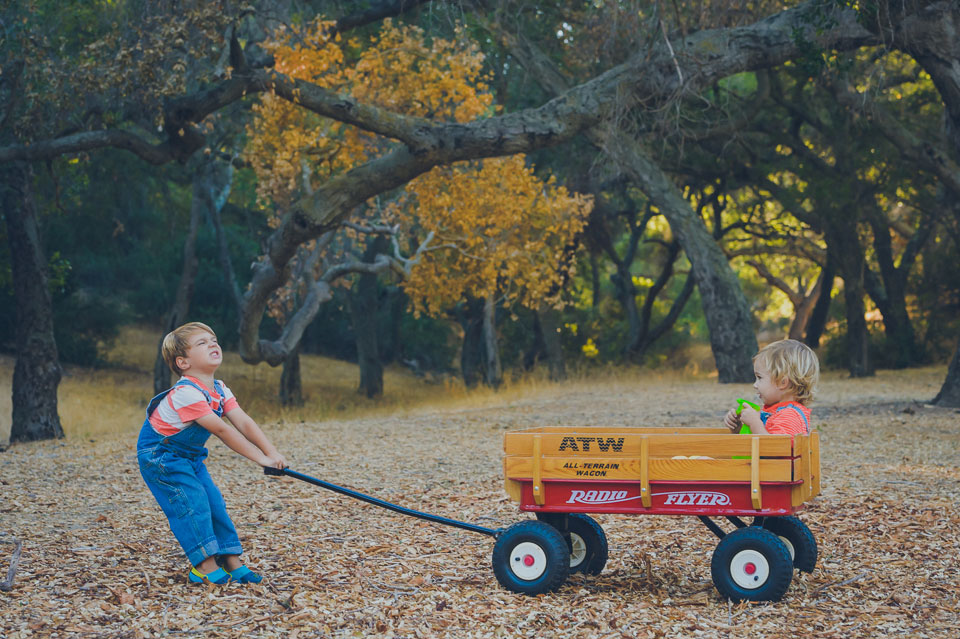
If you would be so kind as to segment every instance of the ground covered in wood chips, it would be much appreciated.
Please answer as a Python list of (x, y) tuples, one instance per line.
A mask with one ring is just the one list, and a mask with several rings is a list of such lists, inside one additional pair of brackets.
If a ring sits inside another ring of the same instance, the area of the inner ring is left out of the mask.
[[(273, 479), (217, 442), (211, 446), (210, 471), (223, 490), (246, 548), (248, 564), (267, 575), (264, 586), (204, 587), (186, 582), (187, 567), (162, 515), (139, 476), (135, 458), (135, 427), (125, 436), (16, 445), (0, 455), (0, 541), (23, 540), (22, 557), (11, 592), (0, 592), (0, 637), (154, 637), (195, 635), (215, 637), (715, 637), (960, 637), (960, 508), (960, 411), (925, 406), (943, 381), (943, 368), (880, 374), (869, 381), (827, 376), (814, 407), (814, 424), (821, 429), (824, 491), (801, 515), (820, 543), (820, 561), (813, 574), (797, 573), (782, 603), (730, 605), (717, 594), (710, 579), (710, 560), (717, 539), (694, 518), (599, 516), (610, 543), (610, 561), (598, 577), (573, 576), (559, 591), (536, 597), (517, 596), (499, 587), (491, 568), (492, 538), (397, 515), (287, 478)], [(621, 383), (559, 385), (491, 402), (487, 407), (427, 409), (389, 418), (266, 426), (294, 469), (411, 507), (496, 528), (529, 518), (509, 501), (502, 489), (501, 448), (505, 430), (542, 425), (714, 426), (735, 397), (751, 397), (750, 387), (653, 377)], [(5, 577), (14, 546), (0, 542), (0, 579)]]

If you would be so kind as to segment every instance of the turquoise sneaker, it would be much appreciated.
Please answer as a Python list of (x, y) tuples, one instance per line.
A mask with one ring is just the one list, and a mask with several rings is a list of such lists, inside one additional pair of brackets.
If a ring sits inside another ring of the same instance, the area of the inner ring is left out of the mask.
[(227, 573), (234, 582), (239, 583), (249, 583), (256, 584), (262, 582), (262, 576), (254, 572), (244, 565), (231, 572)]
[(188, 576), (189, 581), (195, 583), (211, 583), (221, 585), (228, 583), (231, 578), (231, 574), (220, 568), (206, 575), (200, 572), (194, 567), (191, 570)]

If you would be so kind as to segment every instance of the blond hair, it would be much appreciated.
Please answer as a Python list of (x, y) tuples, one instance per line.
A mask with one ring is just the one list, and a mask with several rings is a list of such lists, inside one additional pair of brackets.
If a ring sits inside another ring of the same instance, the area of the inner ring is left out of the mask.
[(167, 334), (164, 338), (161, 349), (163, 358), (173, 373), (181, 376), (184, 372), (178, 367), (176, 361), (178, 357), (186, 357), (186, 352), (189, 347), (189, 340), (190, 336), (200, 331), (204, 331), (215, 337), (217, 336), (210, 327), (200, 322), (190, 322), (179, 327)]
[(764, 347), (754, 356), (753, 361), (761, 363), (769, 372), (773, 380), (778, 384), (784, 380), (788, 381), (791, 391), (799, 403), (804, 404), (812, 400), (819, 379), (820, 369), (818, 358), (810, 347), (796, 340), (787, 339), (770, 343)]

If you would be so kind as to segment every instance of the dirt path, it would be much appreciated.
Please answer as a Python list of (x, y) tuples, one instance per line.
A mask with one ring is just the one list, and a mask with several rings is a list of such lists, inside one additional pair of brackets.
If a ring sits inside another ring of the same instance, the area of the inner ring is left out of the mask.
[[(531, 599), (500, 589), (490, 569), (492, 539), (407, 518), (290, 480), (274, 480), (218, 444), (211, 447), (210, 470), (222, 488), (247, 549), (249, 564), (268, 574), (268, 586), (209, 590), (185, 583), (185, 564), (160, 512), (138, 476), (134, 437), (19, 445), (0, 455), (0, 540), (23, 539), (23, 555), (12, 593), (0, 593), (0, 636), (175, 636), (352, 637), (357, 636), (450, 637), (790, 637), (960, 636), (960, 508), (960, 412), (923, 406), (942, 383), (942, 369), (882, 374), (871, 380), (826, 379), (813, 412), (822, 435), (824, 494), (801, 514), (820, 544), (821, 559), (813, 575), (797, 573), (782, 603), (731, 606), (717, 595), (710, 579), (710, 558), (717, 541), (695, 518), (598, 516), (610, 541), (610, 561), (598, 577), (574, 576), (556, 593)], [(389, 418), (271, 426), (270, 431), (295, 469), (408, 506), (496, 528), (527, 518), (503, 494), (501, 470), (502, 432), (537, 425), (714, 426), (733, 397), (751, 397), (748, 387), (652, 378), (642, 382), (560, 385), (485, 407), (414, 412)], [(0, 543), (0, 580), (5, 576), (12, 546)]]

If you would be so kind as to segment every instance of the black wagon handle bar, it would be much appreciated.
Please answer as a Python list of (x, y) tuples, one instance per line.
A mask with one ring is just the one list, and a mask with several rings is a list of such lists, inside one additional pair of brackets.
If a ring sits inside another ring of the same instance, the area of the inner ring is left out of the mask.
[(310, 476), (287, 468), (281, 469), (270, 467), (263, 467), (264, 474), (272, 476), (289, 476), (337, 493), (406, 515), (433, 522), (495, 537), (499, 536), (503, 529), (492, 529), (477, 525), (452, 519), (407, 508), (340, 486)]

